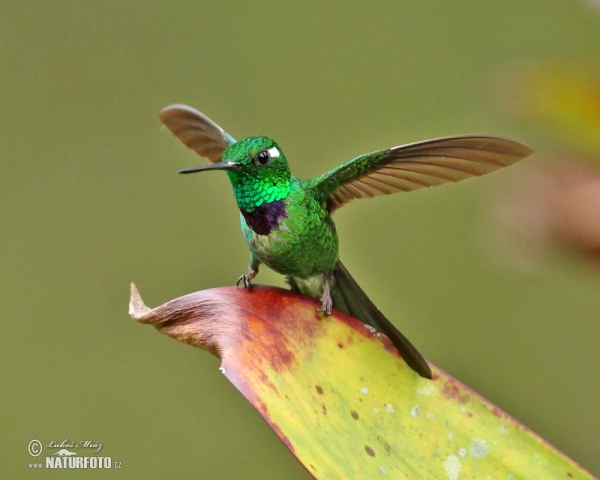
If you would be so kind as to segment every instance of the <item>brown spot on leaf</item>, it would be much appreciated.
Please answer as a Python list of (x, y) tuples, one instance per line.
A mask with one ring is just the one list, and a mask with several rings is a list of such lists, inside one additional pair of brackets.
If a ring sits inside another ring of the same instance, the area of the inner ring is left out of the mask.
[(570, 478), (573, 478), (573, 474), (569, 472), (567, 472), (567, 476)]
[(322, 395), (323, 394), (323, 390), (322, 387), (317, 385), (316, 388), (317, 392)]
[(456, 384), (448, 382), (444, 387), (441, 393), (448, 398), (454, 399), (461, 403), (465, 403), (468, 401), (468, 397), (465, 393), (461, 395), (459, 387)]
[[(387, 351), (397, 356), (399, 355), (399, 353), (396, 347), (386, 338), (385, 339), (381, 338), (383, 345), (386, 350)], [(402, 366), (406, 368), (406, 365)]]
[(326, 416), (327, 414), (327, 409), (324, 404), (323, 406), (322, 404), (322, 410), (324, 415)]
[(352, 411), (351, 414), (352, 418), (355, 418), (353, 419), (358, 420), (359, 416), (357, 412), (356, 411)]
[[(320, 327), (321, 323), (309, 321), (300, 322), (294, 321), (299, 311), (293, 292), (271, 289), (256, 285), (252, 290), (238, 289), (230, 291), (227, 304), (230, 308), (230, 315), (243, 320), (244, 329), (238, 330), (236, 339), (237, 349), (242, 349), (245, 354), (252, 355), (253, 361), (238, 358), (239, 362), (244, 364), (245, 368), (254, 367), (257, 375), (266, 366), (278, 373), (284, 372), (294, 368), (298, 360), (296, 355), (310, 352), (314, 339), (315, 333)], [(311, 310), (315, 305), (306, 304), (301, 306), (302, 310)], [(277, 312), (277, 321), (273, 321), (274, 312)], [(291, 342), (292, 333), (295, 341)]]
[(277, 388), (276, 387), (270, 380), (266, 373), (262, 371), (258, 372), (258, 377), (261, 383), (262, 383), (273, 390), (274, 394), (278, 395), (279, 393)]
[(365, 450), (371, 457), (375, 457), (375, 453), (371, 447), (367, 445), (365, 445)]
[(342, 343), (343, 342), (338, 342), (337, 345), (340, 349), (345, 347), (344, 346)]
[(260, 415), (267, 416), (268, 414), (268, 409), (266, 404), (262, 401), (258, 400), (256, 405), (256, 409), (262, 414)]

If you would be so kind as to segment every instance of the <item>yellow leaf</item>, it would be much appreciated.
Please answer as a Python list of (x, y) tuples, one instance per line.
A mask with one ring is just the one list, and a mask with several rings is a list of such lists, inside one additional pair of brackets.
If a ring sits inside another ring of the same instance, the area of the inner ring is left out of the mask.
[(447, 374), (433, 366), (434, 380), (423, 379), (407, 366), (386, 337), (371, 330), (357, 320), (337, 311), (327, 317), (315, 311), (318, 301), (286, 290), (256, 286), (251, 292), (231, 286), (188, 294), (151, 310), (145, 306), (133, 284), (129, 312), (136, 321), (153, 325), (162, 332), (179, 340), (210, 351), (222, 358), (221, 370), (253, 405), (281, 439), (315, 478), (467, 479), (510, 478), (543, 479), (565, 478), (590, 479), (591, 475), (528, 429)]

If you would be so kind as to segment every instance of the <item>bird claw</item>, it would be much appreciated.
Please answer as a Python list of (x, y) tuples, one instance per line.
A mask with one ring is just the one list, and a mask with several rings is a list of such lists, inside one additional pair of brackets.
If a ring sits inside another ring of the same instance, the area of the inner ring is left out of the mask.
[(251, 270), (248, 274), (244, 274), (240, 275), (236, 284), (236, 286), (239, 286), (241, 282), (242, 284), (243, 282), (244, 289), (245, 287), (248, 291), (252, 289), (252, 279), (256, 276), (257, 272), (256, 270)]
[(328, 316), (332, 314), (333, 303), (330, 295), (328, 291), (326, 291), (321, 299), (322, 304), (321, 308), (319, 308), (315, 309), (319, 312), (323, 312)]

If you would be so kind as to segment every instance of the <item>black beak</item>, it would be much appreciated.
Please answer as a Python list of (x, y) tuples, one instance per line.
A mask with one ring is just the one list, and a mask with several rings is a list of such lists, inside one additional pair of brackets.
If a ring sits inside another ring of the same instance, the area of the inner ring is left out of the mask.
[(241, 165), (231, 161), (225, 162), (219, 162), (207, 165), (189, 168), (181, 170), (177, 173), (186, 174), (193, 173), (210, 170), (232, 170), (237, 168)]

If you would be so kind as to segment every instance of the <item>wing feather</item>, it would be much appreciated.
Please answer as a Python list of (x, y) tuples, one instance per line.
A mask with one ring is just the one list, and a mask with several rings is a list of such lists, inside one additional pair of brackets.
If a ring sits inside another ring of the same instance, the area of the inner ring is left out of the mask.
[(359, 191), (359, 195), (355, 197), (357, 198), (361, 198), (368, 197), (370, 198), (374, 196), (373, 193), (371, 193), (367, 187), (363, 185), (359, 182), (354, 182), (356, 183), (349, 183), (345, 185), (350, 186), (354, 188), (358, 191)]
[(364, 177), (360, 179), (360, 182), (367, 185), (372, 188), (376, 192), (381, 192), (375, 194), (389, 194), (394, 192), (394, 190), (390, 188), (389, 184), (382, 182), (374, 177), (374, 175), (370, 175)]
[(193, 108), (186, 105), (177, 104), (166, 107), (159, 114), (160, 121), (168, 127), (171, 132), (189, 148), (214, 163), (221, 161), (223, 152), (230, 144), (235, 143), (235, 139), (228, 134), (217, 124), (205, 115)]
[(331, 212), (355, 198), (362, 198), (440, 185), (490, 173), (506, 166), (511, 165), (532, 154), (532, 150), (524, 144), (502, 137), (479, 135), (466, 135), (440, 138), (395, 147), (362, 155), (343, 165), (309, 182), (307, 187), (325, 199)]
[(434, 186), (451, 181), (455, 181), (454, 177), (441, 171), (439, 176), (433, 175), (426, 172), (413, 172), (409, 170), (385, 167), (378, 171), (381, 174), (396, 178), (404, 185), (407, 187), (406, 191), (409, 191), (415, 188), (410, 186), (410, 183), (414, 183), (418, 184), (417, 188)]

